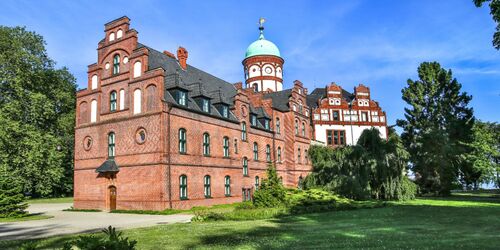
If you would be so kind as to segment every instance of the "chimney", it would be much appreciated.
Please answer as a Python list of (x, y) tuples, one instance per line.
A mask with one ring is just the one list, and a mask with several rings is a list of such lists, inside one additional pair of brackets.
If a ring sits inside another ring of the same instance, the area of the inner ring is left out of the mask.
[(163, 54), (164, 54), (174, 59), (175, 59), (175, 55), (174, 54), (170, 52), (165, 50), (164, 52), (163, 50)]
[(242, 88), (242, 82), (238, 82), (233, 84), (236, 89), (241, 90)]
[(177, 57), (180, 65), (183, 70), (186, 70), (187, 68), (187, 63), (186, 63), (188, 56), (188, 52), (185, 48), (181, 47), (179, 47), (177, 51)]

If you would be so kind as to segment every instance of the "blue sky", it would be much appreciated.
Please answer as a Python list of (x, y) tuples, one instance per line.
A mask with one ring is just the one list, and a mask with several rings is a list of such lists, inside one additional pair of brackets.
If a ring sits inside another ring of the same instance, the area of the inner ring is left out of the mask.
[(188, 63), (230, 82), (243, 81), (243, 71), (241, 63), (247, 46), (258, 38), (257, 21), (260, 16), (267, 18), (265, 36), (278, 46), (284, 59), (285, 88), (289, 88), (296, 79), (301, 81), (311, 90), (334, 81), (350, 92), (356, 84), (363, 83), (371, 88), (372, 98), (376, 99), (387, 113), (390, 125), (403, 116), (404, 103), (401, 98), (401, 90), (406, 84), (407, 78), (416, 79), (416, 69), (422, 61), (439, 61), (443, 67), (451, 69), (465, 91), (473, 95), (472, 105), (478, 118), (489, 121), (500, 121), (500, 113), (497, 109), (500, 104), (500, 53), (492, 47), (491, 41), (495, 26), (486, 7), (476, 9), (471, 0), (358, 1), (129, 1), (1, 1), (0, 6), (0, 25), (12, 26), (21, 25), (42, 35), (46, 41), (49, 54), (57, 63), (58, 67), (66, 66), (77, 78), (80, 87), (87, 87), (87, 66), (95, 62), (97, 43), (104, 37), (103, 24), (126, 14), (131, 20), (131, 27), (139, 31), (139, 41), (161, 51), (166, 50), (175, 52), (178, 46), (184, 46), (189, 52)]

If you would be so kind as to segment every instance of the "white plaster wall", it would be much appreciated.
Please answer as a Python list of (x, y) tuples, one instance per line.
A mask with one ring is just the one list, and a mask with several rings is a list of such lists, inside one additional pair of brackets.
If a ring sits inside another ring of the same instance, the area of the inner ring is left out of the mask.
[(263, 89), (261, 90), (267, 90), (268, 88), (274, 90), (276, 89), (275, 83), (277, 83), (273, 80), (263, 80)]
[[(364, 129), (371, 129), (371, 126), (364, 126), (352, 125), (352, 134), (350, 125), (323, 125), (315, 124), (315, 132), (316, 140), (322, 142), (326, 144), (327, 140), (326, 131), (329, 130), (344, 130), (346, 134), (346, 144), (353, 145), (352, 140), (353, 138), (356, 143)], [(382, 126), (373, 126), (379, 130), (381, 138), (387, 139), (386, 127)]]
[[(274, 66), (270, 64), (266, 64), (262, 67), (263, 71), (262, 69), (262, 74), (265, 76), (275, 76)], [(267, 73), (267, 68), (271, 68), (270, 73)]]
[[(261, 75), (260, 68), (256, 65), (254, 65), (250, 67), (249, 72), (249, 78), (254, 77), (260, 76)], [(253, 71), (255, 68), (255, 72)]]
[(283, 73), (281, 67), (277, 67), (276, 70), (276, 76), (282, 79), (283, 77)]

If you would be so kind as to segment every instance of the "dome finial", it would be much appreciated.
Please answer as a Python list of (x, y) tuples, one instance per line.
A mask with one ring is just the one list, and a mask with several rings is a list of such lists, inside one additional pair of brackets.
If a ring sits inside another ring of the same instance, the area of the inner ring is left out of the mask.
[(262, 17), (260, 18), (259, 19), (259, 29), (260, 31), (259, 40), (263, 40), (264, 39), (264, 35), (263, 33), (264, 27), (263, 25), (266, 20)]

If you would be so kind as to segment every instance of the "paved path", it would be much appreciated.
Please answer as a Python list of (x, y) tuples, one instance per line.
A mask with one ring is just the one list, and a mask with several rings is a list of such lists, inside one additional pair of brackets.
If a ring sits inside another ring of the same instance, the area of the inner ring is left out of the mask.
[(98, 212), (70, 212), (61, 210), (71, 207), (72, 203), (61, 203), (59, 204), (33, 204), (27, 209), (31, 213), (40, 213), (54, 217), (49, 219), (17, 222), (0, 223), (0, 240), (28, 239), (33, 238), (40, 238), (59, 235), (99, 231), (104, 228), (106, 228), (110, 225), (120, 229), (152, 226), (160, 224), (185, 223), (191, 221), (192, 215), (181, 214), (171, 215), (152, 215), (130, 214), (125, 214)]

